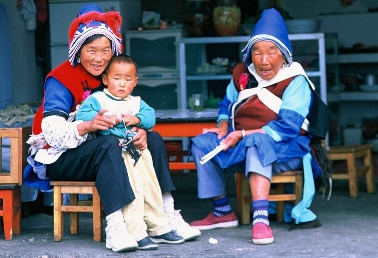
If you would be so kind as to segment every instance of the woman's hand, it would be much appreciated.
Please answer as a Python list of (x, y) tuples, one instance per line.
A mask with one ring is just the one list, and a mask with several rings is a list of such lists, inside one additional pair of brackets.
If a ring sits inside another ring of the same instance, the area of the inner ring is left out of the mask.
[(225, 148), (224, 146), (223, 150), (226, 150), (233, 147), (243, 138), (241, 132), (241, 130), (235, 130), (237, 131), (233, 131), (229, 134), (227, 136), (224, 140), (221, 141), (221, 144), (225, 144)]
[[(242, 139), (243, 139), (243, 135), (242, 130), (234, 130), (236, 131), (232, 131), (225, 139), (220, 142), (226, 145), (225, 146), (222, 150), (226, 150), (233, 147)], [(245, 130), (244, 133), (244, 137), (251, 134), (257, 133), (266, 134), (264, 130), (260, 128), (260, 129), (249, 130)]]
[(227, 136), (228, 128), (229, 124), (228, 121), (224, 120), (219, 123), (216, 128), (207, 128), (203, 129), (203, 133), (212, 132), (217, 134), (219, 139), (223, 138), (226, 134)]
[(100, 130), (107, 130), (114, 127), (116, 124), (120, 122), (120, 119), (116, 117), (118, 116), (112, 115), (103, 115), (108, 111), (106, 110), (101, 110), (93, 119), (93, 120), (81, 123), (78, 126), (78, 130), (80, 135), (82, 135)]
[(147, 147), (147, 131), (143, 129), (137, 127), (133, 127), (131, 130), (132, 132), (136, 132), (136, 134), (133, 138), (134, 146), (139, 149), (142, 150), (146, 149)]

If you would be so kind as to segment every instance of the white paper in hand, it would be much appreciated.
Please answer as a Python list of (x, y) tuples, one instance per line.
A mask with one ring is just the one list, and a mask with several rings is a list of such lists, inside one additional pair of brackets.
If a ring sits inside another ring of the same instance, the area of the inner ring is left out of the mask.
[(225, 146), (225, 144), (221, 144), (219, 145), (214, 149), (210, 152), (201, 158), (200, 163), (202, 165), (204, 164), (211, 159), (220, 152), (222, 151), (222, 150)]

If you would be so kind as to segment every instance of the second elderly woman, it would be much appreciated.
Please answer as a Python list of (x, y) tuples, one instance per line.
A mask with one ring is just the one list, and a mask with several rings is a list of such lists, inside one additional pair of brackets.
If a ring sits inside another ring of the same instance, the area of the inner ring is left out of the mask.
[[(296, 224), (306, 222), (312, 223), (313, 227), (319, 226), (316, 215), (308, 209), (315, 192), (310, 144), (311, 136), (308, 132), (308, 121), (314, 94), (314, 86), (307, 76), (300, 64), (292, 61), (292, 48), (285, 23), (279, 12), (274, 9), (267, 9), (263, 13), (243, 51), (243, 63), (236, 66), (233, 72), (233, 79), (228, 86), (226, 95), (220, 105), (217, 128), (205, 129), (204, 133), (194, 138), (191, 150), (197, 167), (198, 183), (198, 198), (212, 198), (213, 211), (203, 219), (192, 222), (191, 226), (204, 230), (218, 228), (236, 227), (238, 223), (237, 215), (232, 210), (226, 194), (225, 183), (225, 173), (244, 171), (246, 177), (250, 184), (253, 210), (252, 235), (252, 241), (256, 244), (270, 244), (275, 240), (269, 224), (268, 213), (268, 199), (272, 175), (276, 173), (303, 168), (305, 181), (303, 200), (292, 210), (291, 216)], [(219, 145), (223, 146), (222, 151), (207, 162), (200, 159)]]

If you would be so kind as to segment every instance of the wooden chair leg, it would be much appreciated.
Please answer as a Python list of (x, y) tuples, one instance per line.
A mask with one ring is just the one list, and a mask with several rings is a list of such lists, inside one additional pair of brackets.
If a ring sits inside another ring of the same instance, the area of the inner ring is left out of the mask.
[(372, 160), (372, 154), (370, 150), (367, 150), (367, 154), (364, 157), (364, 166), (367, 166), (368, 168), (365, 175), (367, 191), (369, 193), (374, 193), (376, 190), (374, 172), (374, 168)]
[(244, 173), (236, 173), (236, 188), (237, 196), (238, 208), (238, 212), (240, 219), (240, 223), (243, 224), (249, 224), (250, 222), (250, 207), (251, 205), (249, 195), (250, 197), (250, 190), (249, 185), (247, 181), (244, 177)]
[(357, 198), (359, 189), (358, 188), (358, 179), (357, 174), (355, 157), (354, 157), (353, 153), (351, 153), (347, 155), (347, 162), (349, 178), (349, 189), (350, 197), (353, 198)]
[(102, 239), (102, 214), (100, 199), (99, 195), (95, 186), (93, 188), (92, 200), (93, 202), (93, 225), (94, 241), (96, 242), (100, 242)]
[(54, 186), (54, 241), (58, 241), (58, 242), (63, 240), (63, 214), (61, 209), (62, 203), (62, 198), (61, 187), (59, 186)]
[(1, 196), (3, 204), (2, 203), (3, 208), (1, 212), (2, 216), (4, 236), (6, 240), (12, 240), (14, 234), (20, 234), (21, 230), (21, 213), (20, 192), (20, 188), (21, 187), (17, 186), (13, 189), (1, 190)]
[[(79, 213), (77, 212), (71, 212), (70, 215), (70, 234), (75, 235), (77, 235), (79, 232), (78, 226), (79, 222)], [(77, 206), (78, 204), (78, 194), (69, 194), (70, 198), (70, 206)]]
[(248, 181), (245, 178), (244, 180), (244, 175), (242, 175), (243, 178), (242, 183), (242, 187), (244, 195), (243, 202), (244, 207), (241, 219), (241, 223), (244, 224), (250, 224), (251, 222), (251, 199), (250, 194), (251, 192)]
[[(284, 215), (285, 201), (277, 201), (276, 204), (276, 217), (278, 222), (283, 222), (284, 220)], [(277, 189), (277, 193), (281, 194), (285, 194), (285, 184), (276, 184)]]
[(296, 198), (295, 203), (296, 204), (302, 200), (303, 196), (303, 174), (299, 173), (297, 173), (295, 177), (296, 178), (295, 181), (296, 181), (294, 189), (295, 189)]
[(12, 191), (13, 207), (13, 216), (12, 220), (13, 228), (13, 234), (19, 235), (21, 232), (21, 189), (22, 188), (18, 187)]
[(12, 240), (13, 236), (12, 222), (13, 218), (13, 208), (12, 191), (10, 190), (3, 190), (3, 195), (2, 193), (3, 199), (3, 223), (5, 240)]
[(242, 192), (242, 182), (239, 173), (236, 173), (235, 176), (236, 193), (236, 197), (238, 210), (238, 213), (239, 217), (242, 212), (242, 197), (243, 199)]

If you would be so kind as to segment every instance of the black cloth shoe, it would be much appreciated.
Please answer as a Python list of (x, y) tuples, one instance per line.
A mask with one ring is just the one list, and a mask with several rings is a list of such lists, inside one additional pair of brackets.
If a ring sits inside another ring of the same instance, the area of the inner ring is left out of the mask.
[(318, 219), (316, 218), (315, 220), (307, 222), (303, 222), (298, 224), (294, 224), (289, 230), (289, 231), (297, 229), (309, 229), (318, 227), (322, 226), (322, 225)]
[(186, 240), (180, 236), (178, 236), (172, 231), (169, 232), (158, 236), (152, 236), (150, 237), (153, 242), (156, 243), (177, 244), (180, 244), (184, 242)]
[(146, 237), (138, 241), (137, 240), (138, 245), (137, 249), (140, 250), (154, 250), (158, 249), (158, 244), (154, 243), (151, 239), (150, 237)]

